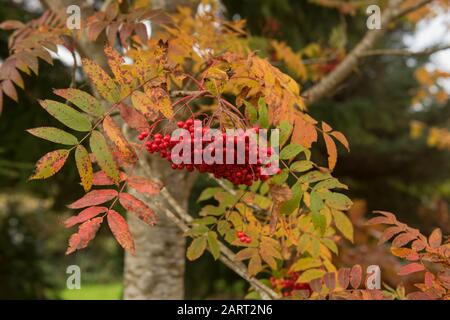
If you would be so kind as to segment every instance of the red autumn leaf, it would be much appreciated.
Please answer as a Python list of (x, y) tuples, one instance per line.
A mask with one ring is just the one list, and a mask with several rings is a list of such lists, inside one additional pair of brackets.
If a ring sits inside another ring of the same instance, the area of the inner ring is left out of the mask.
[(64, 223), (66, 228), (69, 228), (79, 223), (82, 223), (98, 215), (98, 214), (106, 212), (109, 208), (103, 207), (94, 206), (85, 209), (75, 216), (73, 216), (67, 219)]
[(162, 187), (161, 183), (137, 176), (130, 176), (127, 181), (128, 181), (128, 185), (132, 188), (141, 193), (149, 195), (155, 195), (159, 193)]
[(402, 276), (417, 272), (425, 270), (425, 268), (422, 264), (414, 262), (403, 266), (400, 269), (398, 273), (398, 275)]
[(106, 202), (111, 200), (116, 197), (119, 193), (115, 190), (111, 189), (105, 189), (103, 190), (93, 190), (83, 196), (83, 197), (69, 205), (68, 206), (69, 208), (74, 209), (84, 208), (85, 207), (98, 205)]
[(431, 234), (428, 239), (429, 243), (432, 248), (437, 248), (441, 245), (442, 241), (442, 233), (440, 229), (438, 228), (436, 228)]
[[(100, 186), (110, 185), (114, 185), (115, 184), (113, 180), (107, 176), (105, 172), (103, 171), (99, 171), (95, 173), (94, 172), (93, 181), (93, 185)], [(120, 172), (120, 181), (122, 181), (126, 180), (126, 175), (124, 172)]]
[(349, 143), (346, 137), (341, 132), (337, 131), (334, 131), (329, 134), (331, 135), (343, 145), (347, 150), (348, 151), (350, 151)]
[(362, 269), (360, 265), (356, 265), (354, 266), (353, 266), (350, 272), (350, 282), (351, 286), (355, 289), (359, 287), (361, 283), (362, 275)]
[(97, 232), (100, 227), (104, 217), (99, 217), (88, 221), (84, 222), (79, 228), (78, 232), (72, 235), (69, 240), (69, 245), (67, 250), (66, 255), (70, 254), (77, 250), (85, 248), (88, 244), (95, 236)]
[(346, 290), (349, 284), (350, 276), (350, 269), (348, 268), (340, 268), (338, 272), (338, 283), (341, 288), (345, 290)]
[(367, 225), (387, 224), (389, 224), (391, 223), (389, 219), (383, 216), (380, 216), (373, 218), (367, 221), (366, 224)]
[(394, 227), (390, 227), (385, 230), (379, 239), (379, 240), (378, 244), (380, 245), (384, 243), (390, 239), (395, 235), (401, 232), (402, 232), (402, 228), (401, 228), (397, 226), (392, 226)]
[(328, 134), (324, 133), (323, 132), (323, 136), (325, 143), (328, 155), (328, 166), (331, 171), (335, 168), (337, 161), (337, 150), (336, 145), (334, 141)]
[(109, 139), (113, 142), (117, 149), (121, 157), (125, 162), (133, 164), (137, 159), (137, 157), (133, 149), (127, 140), (122, 133), (121, 129), (118, 125), (110, 116), (106, 116), (103, 121), (103, 128), (105, 132)]
[(120, 245), (126, 250), (130, 251), (134, 256), (135, 252), (135, 247), (132, 235), (125, 220), (119, 213), (114, 210), (109, 210), (107, 216), (108, 224), (114, 236)]
[(146, 223), (150, 225), (155, 225), (155, 215), (153, 211), (143, 202), (130, 194), (126, 193), (119, 193), (119, 201), (122, 206), (128, 211), (136, 215), (140, 219)]

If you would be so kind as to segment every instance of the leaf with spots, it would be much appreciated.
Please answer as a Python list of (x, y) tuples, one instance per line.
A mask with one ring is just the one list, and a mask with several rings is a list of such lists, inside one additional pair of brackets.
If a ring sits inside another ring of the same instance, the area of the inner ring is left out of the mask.
[(117, 165), (103, 135), (98, 131), (93, 131), (90, 138), (90, 147), (95, 156), (97, 162), (100, 167), (110, 179), (112, 179), (117, 185), (120, 181), (120, 173)]
[(67, 100), (76, 106), (83, 111), (93, 116), (100, 117), (104, 114), (105, 110), (102, 106), (101, 102), (91, 95), (81, 90), (72, 88), (66, 89), (55, 89), (54, 92), (55, 94), (60, 96)]
[(93, 171), (91, 162), (89, 154), (85, 147), (81, 145), (78, 145), (75, 151), (75, 156), (76, 164), (83, 188), (87, 193), (91, 189), (92, 185), (93, 177)]
[(140, 91), (134, 91), (131, 96), (131, 98), (132, 104), (135, 109), (143, 114), (148, 120), (156, 119), (158, 115), (157, 110), (155, 110), (151, 109), (152, 102), (150, 98), (144, 93)]
[(111, 189), (104, 189), (102, 190), (93, 190), (89, 192), (79, 199), (68, 206), (68, 208), (75, 209), (83, 208), (85, 207), (99, 205), (111, 200), (118, 196), (118, 191)]
[(41, 179), (45, 179), (57, 173), (64, 165), (70, 152), (69, 150), (65, 149), (61, 149), (46, 153), (43, 157), (39, 159), (36, 165), (34, 173), (30, 176), (29, 180)]
[(119, 193), (119, 201), (122, 206), (128, 211), (135, 215), (144, 222), (149, 225), (154, 225), (156, 221), (156, 216), (152, 209), (148, 207), (145, 203), (128, 193)]
[(109, 210), (107, 216), (108, 224), (114, 236), (120, 245), (126, 250), (130, 252), (135, 256), (135, 246), (134, 241), (126, 221), (117, 211), (113, 210)]
[(87, 221), (80, 225), (78, 232), (72, 235), (69, 240), (69, 245), (67, 250), (66, 255), (70, 254), (77, 250), (81, 249), (86, 248), (90, 241), (95, 238), (95, 236), (103, 221), (103, 217), (100, 217)]
[(144, 115), (135, 109), (124, 104), (119, 104), (118, 109), (119, 107), (120, 114), (125, 123), (132, 128), (140, 132), (141, 132), (148, 129), (149, 125)]
[(88, 220), (93, 218), (102, 213), (108, 212), (108, 208), (106, 207), (92, 206), (81, 211), (78, 215), (70, 217), (64, 221), (65, 227), (69, 228), (77, 224), (82, 223)]
[(103, 97), (108, 101), (112, 103), (117, 103), (120, 99), (120, 92), (119, 88), (114, 80), (98, 65), (92, 61), (87, 59), (83, 59), (82, 62), (84, 70), (94, 85), (96, 89), (100, 94)]
[(74, 145), (78, 143), (78, 139), (75, 136), (60, 129), (52, 127), (41, 127), (37, 128), (29, 129), (26, 131), (35, 136), (45, 140), (66, 145)]
[(64, 104), (56, 101), (49, 100), (40, 101), (41, 106), (51, 115), (65, 125), (70, 128), (77, 131), (85, 132), (91, 130), (92, 126), (87, 116)]
[(167, 92), (161, 88), (157, 87), (152, 87), (154, 88), (150, 88), (146, 89), (145, 93), (150, 99), (151, 103), (149, 106), (151, 109), (159, 111), (167, 118), (170, 119), (173, 117), (173, 111), (171, 101), (169, 96)]
[(121, 130), (117, 123), (109, 116), (105, 116), (103, 123), (103, 128), (105, 132), (108, 137), (116, 146), (122, 159), (126, 162), (131, 164), (136, 162), (137, 157), (133, 149), (129, 143), (123, 135)]

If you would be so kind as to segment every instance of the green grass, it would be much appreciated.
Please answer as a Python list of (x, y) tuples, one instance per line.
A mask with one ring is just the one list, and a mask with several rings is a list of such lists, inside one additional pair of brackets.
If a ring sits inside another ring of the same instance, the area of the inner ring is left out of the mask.
[(120, 300), (122, 295), (122, 285), (121, 281), (116, 283), (104, 284), (87, 284), (81, 285), (81, 289), (76, 289), (72, 290), (66, 289), (62, 290), (59, 295), (60, 295), (61, 299), (68, 300)]

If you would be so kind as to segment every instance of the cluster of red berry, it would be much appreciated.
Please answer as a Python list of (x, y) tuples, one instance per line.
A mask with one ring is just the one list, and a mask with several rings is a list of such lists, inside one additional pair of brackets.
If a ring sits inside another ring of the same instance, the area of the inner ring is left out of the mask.
[[(170, 162), (173, 169), (186, 169), (189, 171), (197, 170), (200, 172), (206, 172), (211, 173), (217, 178), (224, 178), (236, 185), (243, 184), (249, 186), (255, 181), (259, 180), (266, 181), (270, 176), (264, 173), (262, 169), (270, 167), (270, 163), (264, 165), (259, 157), (260, 152), (270, 157), (274, 151), (271, 148), (259, 149), (258, 145), (250, 141), (249, 136), (244, 133), (233, 137), (228, 137), (224, 131), (221, 138), (222, 144), (217, 136), (212, 136), (206, 141), (205, 137), (211, 129), (209, 126), (202, 126), (200, 120), (189, 119), (184, 122), (182, 121), (177, 122), (178, 127), (186, 130), (190, 133), (191, 149), (190, 159), (190, 163), (185, 163), (177, 164), (172, 161), (171, 149), (185, 138), (175, 138), (167, 134), (163, 136), (159, 133), (149, 136), (149, 132), (143, 132), (137, 137), (141, 140), (148, 138), (146, 142), (146, 147), (149, 153), (159, 153), (160, 157), (167, 159)], [(194, 163), (196, 158), (203, 159), (205, 155), (214, 157), (218, 151), (221, 155), (224, 163), (216, 163), (208, 164), (203, 161), (199, 164)], [(227, 153), (235, 155), (232, 164), (226, 163)], [(238, 154), (238, 143), (244, 143), (244, 153)], [(213, 150), (207, 150), (212, 141), (217, 142)], [(257, 159), (255, 164), (250, 164), (250, 156)], [(258, 133), (259, 128), (254, 128), (255, 132)], [(281, 170), (276, 171), (278, 174)]]
[(243, 232), (242, 231), (238, 231), (237, 234), (237, 236), (242, 243), (244, 243), (248, 244), (252, 242), (252, 239)]
[(297, 281), (300, 275), (298, 272), (288, 272), (287, 276), (283, 278), (276, 278), (272, 276), (270, 279), (271, 284), (273, 288), (281, 292), (283, 297), (288, 297), (294, 295), (296, 291), (308, 291), (308, 295), (311, 295), (312, 291), (308, 283), (302, 283)]

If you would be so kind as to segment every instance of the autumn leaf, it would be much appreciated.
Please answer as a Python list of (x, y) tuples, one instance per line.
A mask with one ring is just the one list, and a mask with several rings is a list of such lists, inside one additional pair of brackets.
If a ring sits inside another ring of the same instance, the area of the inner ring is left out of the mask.
[(437, 248), (441, 245), (442, 241), (442, 233), (440, 229), (439, 228), (435, 228), (429, 237), (428, 242), (429, 240), (429, 243), (432, 248)]
[(120, 175), (119, 170), (116, 163), (103, 135), (98, 131), (93, 131), (90, 138), (90, 147), (96, 158), (97, 162), (100, 167), (106, 174), (109, 177), (117, 184), (120, 182)]
[(115, 81), (98, 65), (94, 62), (87, 59), (83, 59), (82, 62), (84, 70), (92, 82), (99, 93), (108, 101), (112, 103), (117, 103), (120, 99), (120, 91)]
[(253, 276), (260, 272), (262, 269), (262, 263), (261, 258), (259, 254), (254, 254), (250, 259), (248, 266), (248, 272), (249, 276)]
[(353, 242), (353, 226), (350, 220), (343, 212), (335, 210), (332, 210), (333, 215), (335, 223), (337, 228), (346, 238), (352, 242)]
[(114, 210), (109, 210), (107, 216), (108, 224), (114, 236), (118, 242), (124, 249), (128, 251), (135, 256), (135, 246), (134, 241), (126, 221), (119, 213)]
[(125, 104), (119, 104), (118, 106), (120, 114), (125, 123), (132, 128), (140, 132), (147, 130), (149, 126), (147, 121), (143, 114), (142, 114), (134, 108), (126, 106)]
[(398, 273), (398, 275), (402, 276), (407, 275), (413, 273), (419, 272), (425, 270), (425, 266), (419, 263), (414, 262), (409, 264), (408, 264), (401, 267)]
[(187, 258), (191, 261), (198, 259), (203, 253), (205, 250), (207, 246), (207, 238), (204, 236), (200, 236), (202, 237), (195, 238), (190, 245), (187, 250)]
[[(98, 171), (93, 174), (93, 185), (100, 186), (110, 185), (114, 185), (115, 184), (113, 180), (107, 176), (105, 172), (101, 171)], [(124, 172), (120, 172), (120, 181), (124, 181), (127, 178), (125, 173)]]
[(411, 241), (416, 239), (416, 236), (410, 233), (403, 233), (397, 236), (396, 236), (392, 242), (392, 246), (399, 248), (407, 244)]
[(294, 127), (292, 135), (291, 141), (299, 144), (306, 148), (310, 148), (313, 143), (317, 141), (317, 132), (314, 124), (310, 123), (305, 120), (300, 116), (296, 116), (294, 122)]
[(343, 145), (347, 150), (348, 151), (350, 151), (350, 148), (349, 143), (346, 137), (341, 132), (337, 131), (334, 131), (329, 134), (331, 135)]
[(99, 217), (91, 220), (87, 221), (80, 225), (79, 229), (77, 233), (72, 235), (69, 240), (69, 246), (66, 252), (66, 255), (70, 254), (77, 250), (85, 248), (88, 244), (95, 236), (103, 221), (103, 217)]
[(108, 208), (104, 207), (92, 206), (81, 211), (78, 215), (70, 217), (64, 221), (65, 227), (69, 228), (79, 223), (82, 223), (95, 217), (101, 213), (104, 213), (108, 211)]
[(93, 190), (89, 192), (79, 199), (68, 206), (68, 208), (77, 209), (102, 204), (115, 198), (118, 194), (117, 190), (109, 189), (105, 189), (101, 190)]
[(146, 223), (150, 225), (155, 225), (155, 214), (152, 209), (151, 209), (143, 202), (130, 194), (126, 193), (119, 193), (119, 201), (122, 206), (128, 211), (136, 215), (140, 219)]
[(167, 92), (161, 88), (155, 87), (153, 87), (145, 90), (145, 94), (149, 97), (151, 102), (150, 107), (151, 109), (159, 111), (167, 118), (170, 119), (173, 117), (173, 111), (171, 101), (169, 96)]
[(54, 101), (50, 100), (40, 101), (41, 106), (51, 115), (65, 125), (70, 128), (77, 131), (85, 132), (91, 130), (92, 126), (87, 116), (66, 105), (59, 102)]
[(149, 119), (153, 119), (157, 118), (157, 110), (155, 110), (151, 109), (152, 101), (146, 94), (140, 91), (134, 91), (131, 96), (131, 99), (133, 107), (144, 115)]
[(220, 254), (220, 248), (219, 243), (217, 239), (217, 233), (212, 231), (209, 231), (207, 235), (207, 239), (208, 247), (215, 260), (216, 260), (219, 258)]
[(362, 267), (359, 265), (355, 265), (351, 268), (350, 275), (350, 283), (353, 288), (356, 289), (360, 286), (362, 278)]
[(100, 117), (104, 114), (105, 110), (102, 106), (100, 101), (86, 92), (78, 89), (72, 88), (66, 89), (55, 89), (54, 93), (64, 98), (76, 106), (83, 111), (91, 115), (96, 117)]
[(323, 137), (325, 142), (328, 155), (328, 166), (331, 171), (335, 168), (337, 161), (337, 149), (335, 144), (333, 140), (328, 134), (324, 133), (323, 132)]
[(159, 193), (163, 186), (161, 183), (142, 177), (136, 176), (130, 176), (127, 180), (128, 186), (141, 193), (152, 196), (153, 195), (159, 194)]
[(103, 128), (105, 132), (108, 137), (116, 146), (122, 158), (127, 162), (132, 164), (137, 161), (137, 157), (133, 149), (125, 137), (124, 137), (120, 128), (114, 120), (109, 116), (105, 116), (103, 123)]
[(26, 131), (35, 136), (49, 141), (66, 145), (75, 145), (78, 143), (78, 139), (75, 136), (60, 129), (51, 127), (41, 127), (37, 128), (29, 129)]
[(255, 248), (245, 248), (243, 249), (237, 253), (236, 254), (234, 258), (235, 261), (241, 261), (249, 259), (255, 255), (258, 254), (258, 250)]
[(57, 173), (64, 165), (71, 150), (65, 149), (61, 149), (47, 153), (43, 157), (39, 159), (36, 165), (34, 173), (30, 176), (29, 180), (41, 179), (45, 179)]
[(315, 279), (320, 278), (325, 274), (325, 271), (320, 269), (309, 269), (302, 273), (298, 279), (297, 282), (303, 283), (307, 283)]
[(82, 185), (86, 193), (91, 189), (92, 185), (93, 175), (93, 171), (91, 161), (88, 152), (84, 146), (78, 145), (75, 151), (75, 156), (76, 164), (81, 180)]

